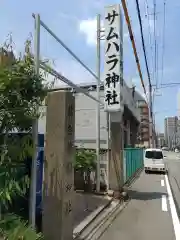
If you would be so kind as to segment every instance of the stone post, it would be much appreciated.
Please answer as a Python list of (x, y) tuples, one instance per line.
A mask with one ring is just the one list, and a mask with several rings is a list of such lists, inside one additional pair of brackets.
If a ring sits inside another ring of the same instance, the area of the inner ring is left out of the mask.
[(112, 190), (116, 193), (122, 192), (121, 191), (123, 183), (123, 156), (124, 136), (124, 130), (121, 124), (121, 119), (120, 117), (119, 122), (111, 122), (111, 157), (109, 167), (109, 182), (110, 190)]
[(71, 93), (66, 91), (59, 91), (57, 92), (49, 93), (47, 99), (46, 135), (45, 156), (46, 156), (45, 163), (44, 189), (43, 204), (43, 233), (46, 240), (73, 240), (73, 202), (74, 184), (73, 169), (74, 149), (73, 145), (74, 141), (75, 123), (75, 99)]

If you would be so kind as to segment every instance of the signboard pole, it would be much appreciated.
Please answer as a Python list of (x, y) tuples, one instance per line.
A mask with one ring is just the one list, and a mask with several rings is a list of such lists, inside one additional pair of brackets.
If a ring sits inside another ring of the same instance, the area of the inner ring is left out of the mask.
[[(99, 192), (100, 192), (100, 104), (101, 103), (97, 102), (97, 106), (96, 121), (96, 128), (97, 134), (96, 139), (97, 137), (96, 142), (97, 146), (96, 147), (97, 165), (96, 174), (96, 191)], [(100, 31), (101, 33), (100, 24), (100, 16), (98, 13), (97, 18), (97, 90), (97, 98), (100, 102), (100, 59)]]
[[(29, 221), (32, 227), (35, 228), (36, 224), (36, 192), (37, 172), (37, 166), (38, 146), (38, 119), (35, 119), (34, 121), (32, 130), (33, 134), (33, 140), (34, 150), (32, 162), (32, 172), (31, 177), (30, 196), (29, 216)], [(34, 57), (35, 71), (38, 78), (39, 76), (39, 63), (40, 43), (40, 16), (38, 13), (35, 17), (35, 40), (34, 38), (35, 44), (35, 53)]]

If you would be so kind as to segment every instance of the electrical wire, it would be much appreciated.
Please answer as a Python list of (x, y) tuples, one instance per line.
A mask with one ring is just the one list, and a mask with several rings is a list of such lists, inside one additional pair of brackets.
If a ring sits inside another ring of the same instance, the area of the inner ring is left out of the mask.
[[(157, 89), (167, 88), (176, 87), (178, 86), (176, 85), (169, 85), (167, 86), (162, 86)], [(180, 85), (180, 84), (179, 83), (179, 85)]]
[(154, 15), (153, 13), (154, 17), (154, 80), (157, 88), (157, 73), (156, 75), (157, 69), (157, 48), (156, 33), (156, 0), (152, 1), (154, 2)]
[(164, 0), (164, 4), (163, 17), (163, 37), (162, 52), (162, 66), (161, 79), (161, 83), (162, 85), (164, 74), (164, 59), (165, 45), (165, 31), (166, 17), (166, 0)]
[(138, 70), (141, 83), (142, 86), (146, 97), (148, 100), (147, 95), (147, 94), (143, 78), (141, 69), (139, 60), (137, 52), (135, 43), (132, 29), (130, 20), (127, 7), (126, 2), (125, 0), (121, 0), (122, 6), (124, 11), (126, 22), (128, 27), (129, 35), (132, 45), (132, 46), (134, 53), (135, 58)]
[(147, 59), (146, 49), (145, 44), (143, 31), (142, 24), (141, 14), (140, 11), (139, 2), (140, 1), (136, 0), (136, 5), (138, 16), (139, 23), (140, 27), (141, 37), (142, 44), (144, 56), (146, 68), (148, 77), (149, 85), (151, 85), (151, 82), (149, 69)]
[(150, 71), (152, 73), (150, 74), (152, 78), (154, 77), (154, 73), (153, 69), (154, 65), (153, 56), (153, 48), (151, 32), (150, 20), (149, 13), (149, 7), (148, 2), (149, 1), (145, 0), (146, 10), (146, 11), (145, 17), (147, 17), (148, 23), (148, 28), (149, 32), (148, 30), (149, 36), (150, 51), (151, 55), (151, 64), (152, 72)]
[(157, 58), (156, 67), (156, 84), (158, 88), (159, 78), (159, 73), (158, 75), (159, 71), (158, 72), (159, 64), (159, 46), (157, 41), (156, 44), (156, 60)]
[[(147, 59), (146, 49), (144, 39), (144, 37), (142, 25), (141, 13), (140, 12), (139, 2), (140, 1), (136, 0), (136, 6), (138, 17), (140, 28), (141, 38), (143, 50), (145, 62), (146, 69), (148, 78), (149, 88), (149, 115), (151, 120), (150, 121), (150, 126), (152, 123), (152, 127), (150, 127), (151, 131), (153, 131), (153, 112), (152, 107), (153, 109), (152, 93), (152, 87), (150, 75)], [(154, 134), (150, 133), (150, 141), (151, 143), (151, 138), (154, 139), (151, 136), (154, 136), (152, 135)], [(153, 144), (153, 140), (152, 139), (152, 144)]]

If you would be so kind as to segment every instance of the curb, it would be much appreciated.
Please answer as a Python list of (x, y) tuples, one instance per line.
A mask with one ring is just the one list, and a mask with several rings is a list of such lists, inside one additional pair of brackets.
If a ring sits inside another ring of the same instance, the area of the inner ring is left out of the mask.
[[(96, 228), (95, 226), (92, 230), (92, 231), (83, 238), (82, 239), (91, 240), (95, 240), (99, 239), (108, 228), (113, 222), (121, 211), (127, 206), (131, 199), (130, 198), (126, 201), (119, 201), (115, 207), (114, 207), (110, 213), (105, 213), (105, 216), (101, 216), (103, 217), (102, 221), (97, 222)], [(86, 225), (81, 222), (74, 230), (73, 235), (73, 239), (76, 240), (80, 240), (81, 238), (81, 234), (89, 227), (97, 219), (98, 219), (105, 209), (109, 209), (107, 208), (111, 206), (110, 205), (118, 201), (114, 198), (110, 198), (112, 199), (105, 205), (100, 207), (100, 210), (95, 213), (95, 214), (89, 221), (88, 220)], [(131, 179), (126, 182), (123, 187), (125, 187), (129, 188), (140, 175), (143, 170), (143, 168), (139, 168), (141, 169), (138, 169)], [(85, 219), (83, 222), (84, 222), (87, 220)], [(84, 227), (79, 227), (81, 225)], [(96, 210), (92, 213), (93, 214)]]
[[(96, 220), (101, 213), (107, 208), (110, 206), (113, 200), (114, 199), (109, 197), (109, 202), (106, 204), (102, 206), (101, 206), (93, 212), (92, 212), (90, 216), (88, 216), (78, 225), (74, 228), (73, 233), (73, 239), (77, 239), (77, 237), (79, 237), (81, 233), (89, 227), (92, 222)], [(84, 225), (83, 223), (84, 221)]]
[(124, 209), (128, 204), (130, 200), (130, 198), (128, 201), (121, 203), (119, 203), (111, 213), (111, 214), (107, 216), (104, 220), (105, 221), (102, 221), (100, 225), (98, 225), (91, 235), (86, 238), (86, 240), (98, 240), (105, 232), (110, 226), (117, 217)]
[(175, 178), (174, 179), (175, 183), (176, 182), (177, 185), (176, 178), (172, 175), (171, 174), (170, 170), (169, 172), (169, 167), (168, 170), (168, 174), (167, 175), (169, 179), (169, 184), (171, 189), (172, 194), (176, 208), (179, 220), (180, 218), (180, 209), (179, 205), (177, 201), (177, 199), (174, 192), (170, 178), (171, 179)]
[(133, 184), (135, 180), (139, 177), (144, 168), (144, 167), (140, 168), (139, 168), (133, 176), (128, 180), (127, 181), (124, 185), (126, 187), (128, 187)]

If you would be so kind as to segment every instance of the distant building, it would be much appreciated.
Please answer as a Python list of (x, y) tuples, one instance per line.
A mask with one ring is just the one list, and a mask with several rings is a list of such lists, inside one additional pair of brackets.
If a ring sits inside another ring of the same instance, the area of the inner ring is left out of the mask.
[(179, 128), (178, 125), (178, 117), (176, 116), (172, 117), (169, 117), (165, 118), (164, 122), (164, 126), (165, 130), (164, 128), (165, 138), (165, 143), (169, 148), (173, 148), (177, 145), (178, 129)]
[(160, 148), (164, 146), (165, 146), (165, 137), (164, 133), (160, 133), (158, 134), (157, 135), (157, 140), (159, 149)]
[(137, 102), (138, 107), (140, 111), (140, 119), (139, 132), (137, 140), (137, 143), (138, 145), (148, 147), (149, 145), (150, 136), (149, 125), (149, 110), (148, 105), (144, 98), (143, 99), (142, 95), (137, 92), (135, 92), (135, 99)]

